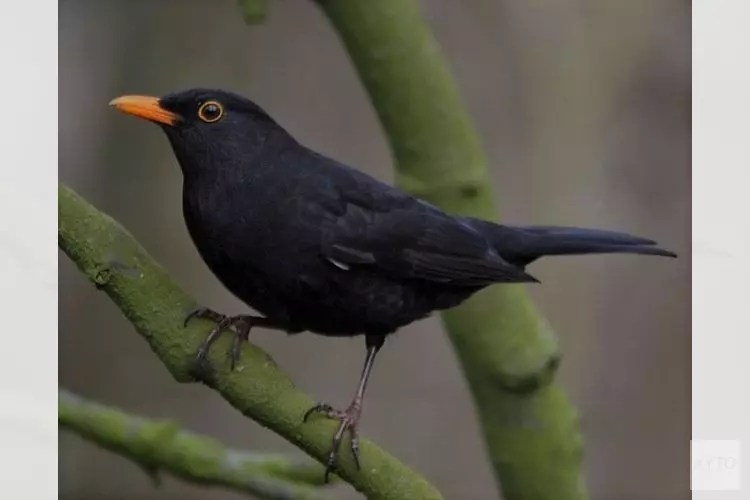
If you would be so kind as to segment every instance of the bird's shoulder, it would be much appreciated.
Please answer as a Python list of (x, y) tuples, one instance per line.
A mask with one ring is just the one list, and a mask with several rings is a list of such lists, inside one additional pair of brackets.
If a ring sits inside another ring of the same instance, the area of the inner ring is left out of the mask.
[(294, 163), (298, 176), (309, 190), (307, 196), (311, 202), (319, 204), (337, 216), (344, 216), (351, 207), (374, 212), (385, 212), (415, 203), (415, 199), (403, 191), (357, 169), (311, 150), (304, 149), (297, 153), (301, 156)]

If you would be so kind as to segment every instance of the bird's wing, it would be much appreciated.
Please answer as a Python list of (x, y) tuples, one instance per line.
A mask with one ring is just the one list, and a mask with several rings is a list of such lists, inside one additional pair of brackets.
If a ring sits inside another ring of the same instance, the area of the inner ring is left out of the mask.
[(498, 255), (480, 232), (470, 225), (418, 200), (412, 198), (397, 200), (387, 208), (382, 205), (376, 208), (357, 200), (353, 203), (346, 203), (344, 210), (338, 213), (334, 223), (325, 228), (323, 238), (323, 255), (336, 266), (347, 270), (357, 266), (373, 267), (397, 279), (416, 279), (459, 286), (483, 286), (499, 282), (528, 282), (537, 280), (521, 269), (507, 262)]

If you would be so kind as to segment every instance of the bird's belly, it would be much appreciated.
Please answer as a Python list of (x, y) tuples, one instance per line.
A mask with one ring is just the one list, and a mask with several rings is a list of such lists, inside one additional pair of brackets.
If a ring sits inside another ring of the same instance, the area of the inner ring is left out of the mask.
[(411, 282), (393, 281), (379, 274), (333, 269), (323, 275), (317, 276), (306, 273), (299, 275), (293, 293), (281, 291), (277, 296), (285, 303), (285, 307), (295, 323), (314, 333), (331, 336), (378, 335), (387, 335), (401, 327), (426, 316), (434, 310), (452, 306), (464, 299), (469, 293)]
[(306, 330), (317, 334), (330, 336), (387, 335), (401, 327), (429, 315), (432, 311), (457, 305), (471, 294), (469, 290), (437, 286), (433, 283), (401, 282), (373, 273), (345, 271), (324, 263), (322, 268), (310, 265), (303, 270), (295, 270), (290, 266), (282, 271), (268, 273), (268, 267), (257, 267), (249, 263), (239, 267), (234, 263), (228, 269), (220, 261), (208, 264), (227, 289), (249, 306), (265, 316), (287, 324), (292, 331)]

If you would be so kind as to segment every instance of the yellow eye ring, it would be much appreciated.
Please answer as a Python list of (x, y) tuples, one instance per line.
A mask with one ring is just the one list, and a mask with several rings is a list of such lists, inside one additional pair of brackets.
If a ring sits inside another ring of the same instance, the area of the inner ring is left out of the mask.
[(206, 102), (201, 105), (198, 111), (198, 115), (201, 120), (207, 123), (213, 123), (217, 121), (222, 118), (223, 114), (223, 108), (221, 104), (216, 101), (212, 100)]

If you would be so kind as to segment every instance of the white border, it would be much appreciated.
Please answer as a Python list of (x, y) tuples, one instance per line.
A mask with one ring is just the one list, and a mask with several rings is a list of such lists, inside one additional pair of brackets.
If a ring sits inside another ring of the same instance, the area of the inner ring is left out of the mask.
[[(2, 314), (2, 359), (0, 363), (0, 483), (7, 498), (51, 499), (57, 496), (56, 404), (57, 384), (57, 251), (55, 241), (57, 144), (57, 1), (41, 2), (5, 2), (3, 6), (3, 28), (0, 32), (0, 63), (5, 70), (0, 81), (1, 102), (0, 133), (0, 310)], [(693, 5), (694, 37), (693, 74), (693, 438), (698, 439), (739, 439), (747, 450), (750, 446), (750, 232), (750, 3), (746, 0), (694, 0)], [(750, 484), (747, 461), (743, 466), (743, 485)], [(703, 491), (695, 497), (708, 498)]]
[[(739, 440), (746, 450), (750, 449), (750, 90), (750, 3), (746, 0), (696, 0), (693, 4), (693, 330), (693, 440)], [(730, 497), (722, 494), (721, 498), (747, 498), (749, 479), (747, 459), (742, 466), (743, 493), (732, 492)], [(716, 492), (694, 492), (694, 498), (719, 498)]]
[(0, 319), (0, 467), (0, 489), (4, 498), (25, 499), (57, 499), (57, 259), (56, 236), (57, 206), (56, 200), (57, 162), (57, 1), (48, 0), (43, 2), (3, 1), (0, 37), (0, 157)]

